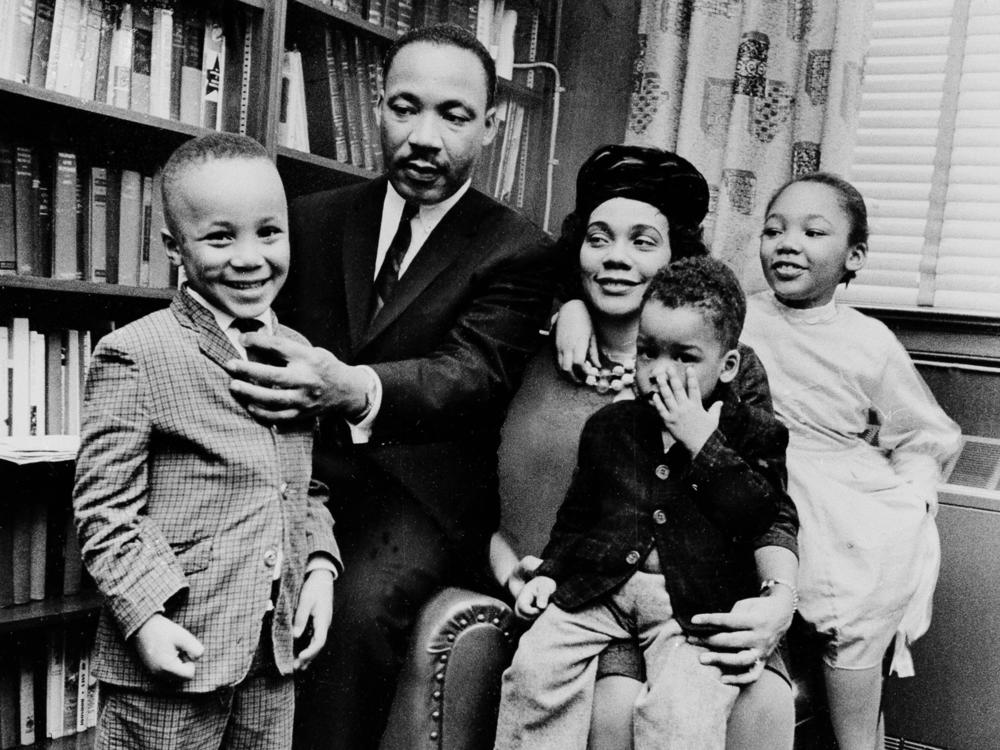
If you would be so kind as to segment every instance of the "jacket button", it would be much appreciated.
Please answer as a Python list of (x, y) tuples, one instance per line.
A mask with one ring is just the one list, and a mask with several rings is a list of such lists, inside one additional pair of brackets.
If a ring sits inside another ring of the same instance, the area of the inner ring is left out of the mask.
[(656, 509), (653, 514), (653, 519), (656, 524), (661, 525), (666, 523), (667, 519), (665, 512), (660, 509)]
[(627, 554), (626, 558), (626, 562), (630, 565), (634, 565), (638, 563), (640, 559), (640, 555), (638, 551), (632, 550)]
[(658, 479), (662, 480), (666, 480), (670, 474), (670, 470), (668, 466), (664, 464), (659, 464), (655, 469), (655, 475)]
[(283, 496), (285, 496), (287, 492), (288, 488), (288, 483), (286, 482), (282, 482), (279, 488), (279, 493)]
[(697, 492), (699, 489), (699, 487), (697, 483), (692, 483), (691, 488), (693, 491)]
[(274, 567), (277, 561), (277, 552), (272, 549), (268, 549), (263, 556), (263, 560), (265, 565), (270, 568)]

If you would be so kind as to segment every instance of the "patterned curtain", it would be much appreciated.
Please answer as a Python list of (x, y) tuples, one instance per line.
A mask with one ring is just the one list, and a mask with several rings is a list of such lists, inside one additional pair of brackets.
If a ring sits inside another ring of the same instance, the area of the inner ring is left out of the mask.
[(640, 52), (635, 62), (626, 142), (668, 148), (691, 160), (706, 176), (713, 196), (705, 228), (712, 254), (728, 262), (741, 277), (749, 292), (765, 288), (756, 255), (764, 208), (772, 192), (793, 175), (820, 169), (845, 174), (851, 157), (867, 34), (871, 18), (871, 0), (642, 0), (639, 25)]

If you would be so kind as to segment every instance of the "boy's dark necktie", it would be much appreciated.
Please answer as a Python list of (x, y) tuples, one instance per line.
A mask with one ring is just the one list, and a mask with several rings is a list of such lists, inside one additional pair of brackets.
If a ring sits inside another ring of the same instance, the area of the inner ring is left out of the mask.
[[(253, 333), (259, 331), (264, 327), (264, 323), (258, 319), (254, 318), (235, 318), (230, 327), (242, 333)], [(254, 362), (269, 364), (274, 364), (253, 347), (247, 347), (246, 351), (247, 361)]]
[(389, 298), (399, 279), (399, 273), (402, 262), (410, 244), (412, 236), (411, 227), (411, 220), (416, 216), (420, 205), (406, 201), (396, 233), (387, 250), (384, 260), (375, 280), (371, 314), (369, 320), (373, 319)]

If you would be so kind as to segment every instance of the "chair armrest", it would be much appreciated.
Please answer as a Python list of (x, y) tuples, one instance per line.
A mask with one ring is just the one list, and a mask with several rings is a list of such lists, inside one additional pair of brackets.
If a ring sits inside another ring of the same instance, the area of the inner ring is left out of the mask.
[(510, 607), (498, 599), (458, 588), (447, 588), (431, 598), (422, 609), (412, 636), (410, 651), (400, 676), (386, 731), (379, 750), (492, 750), (499, 703), (501, 674), (511, 661), (516, 644), (515, 621)]

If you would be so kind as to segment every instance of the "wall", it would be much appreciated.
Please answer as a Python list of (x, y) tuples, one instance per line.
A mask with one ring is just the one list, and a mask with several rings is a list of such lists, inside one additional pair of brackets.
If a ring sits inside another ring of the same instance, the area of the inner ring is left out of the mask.
[(556, 156), (560, 163), (554, 170), (553, 200), (549, 230), (557, 235), (563, 219), (572, 208), (575, 191), (575, 178), (579, 167), (598, 145), (623, 142), (630, 94), (632, 64), (638, 49), (637, 37), (639, 0), (564, 0), (557, 62), (566, 92), (562, 95)]

